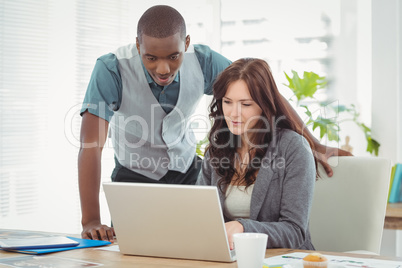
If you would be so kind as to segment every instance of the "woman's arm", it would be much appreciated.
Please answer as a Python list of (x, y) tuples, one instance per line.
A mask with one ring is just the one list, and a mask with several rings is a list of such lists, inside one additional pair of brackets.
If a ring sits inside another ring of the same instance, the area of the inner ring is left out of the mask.
[[(310, 209), (311, 209), (316, 171), (313, 156), (306, 140), (292, 131), (292, 135), (280, 138), (279, 153), (277, 157), (283, 157), (284, 163), (284, 168), (283, 172), (277, 171), (281, 174), (276, 182), (272, 181), (267, 190), (270, 197), (269, 201), (265, 200), (259, 213), (259, 220), (249, 219), (241, 219), (237, 220), (244, 226), (244, 232), (258, 232), (268, 234), (268, 248), (307, 248), (311, 247), (310, 243), (306, 240), (308, 236), (308, 225)], [(276, 204), (279, 212), (277, 219), (273, 219), (273, 209), (272, 201)]]

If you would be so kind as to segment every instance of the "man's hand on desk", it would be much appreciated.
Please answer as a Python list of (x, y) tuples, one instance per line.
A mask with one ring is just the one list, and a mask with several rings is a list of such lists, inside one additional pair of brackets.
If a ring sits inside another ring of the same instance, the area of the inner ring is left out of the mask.
[(321, 145), (316, 145), (316, 149), (313, 152), (318, 161), (323, 167), (325, 171), (329, 177), (332, 177), (333, 173), (333, 171), (331, 167), (328, 163), (328, 159), (333, 156), (353, 156), (350, 152), (337, 148), (333, 147), (329, 147), (319, 144)]
[(97, 221), (94, 221), (83, 225), (83, 230), (81, 234), (82, 238), (86, 239), (99, 240), (103, 240), (107, 241), (114, 242), (114, 234), (115, 236), (114, 228), (104, 225)]

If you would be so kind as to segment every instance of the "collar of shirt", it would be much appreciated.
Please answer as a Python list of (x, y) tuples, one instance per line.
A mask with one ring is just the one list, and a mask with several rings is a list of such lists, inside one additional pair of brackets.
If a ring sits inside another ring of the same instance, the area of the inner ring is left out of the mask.
[[(156, 83), (149, 74), (142, 61), (141, 59), (141, 64), (143, 68), (148, 84), (153, 84), (154, 86), (161, 87), (161, 86)], [(172, 83), (178, 83), (179, 81), (179, 72), (174, 79)], [(163, 90), (167, 88), (166, 87), (170, 86), (169, 85), (163, 87)]]

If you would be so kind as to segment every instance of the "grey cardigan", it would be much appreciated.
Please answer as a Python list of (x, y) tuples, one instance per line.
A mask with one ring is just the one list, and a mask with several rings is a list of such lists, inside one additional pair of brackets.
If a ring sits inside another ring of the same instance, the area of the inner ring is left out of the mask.
[[(305, 138), (291, 130), (278, 130), (267, 150), (266, 154), (261, 163), (261, 167), (258, 173), (251, 199), (250, 219), (234, 219), (224, 212), (225, 221), (238, 220), (244, 227), (244, 232), (258, 232), (268, 234), (267, 248), (285, 248), (313, 250), (309, 230), (309, 214), (311, 209), (316, 173), (314, 159), (309, 145)], [(208, 151), (203, 161), (202, 168), (197, 184), (202, 185), (217, 185), (219, 177), (210, 164), (211, 159)], [(223, 208), (225, 197), (222, 191), (218, 190), (221, 203)]]

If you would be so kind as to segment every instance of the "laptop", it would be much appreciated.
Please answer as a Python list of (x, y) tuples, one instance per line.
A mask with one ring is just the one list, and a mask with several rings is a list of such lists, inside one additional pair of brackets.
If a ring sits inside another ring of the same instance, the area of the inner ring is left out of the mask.
[(232, 262), (236, 260), (234, 250), (230, 251), (226, 233), (222, 211), (216, 186), (177, 185), (138, 183), (110, 182), (103, 185), (112, 220), (120, 250), (123, 254), (158, 257), (188, 259), (227, 262)]

